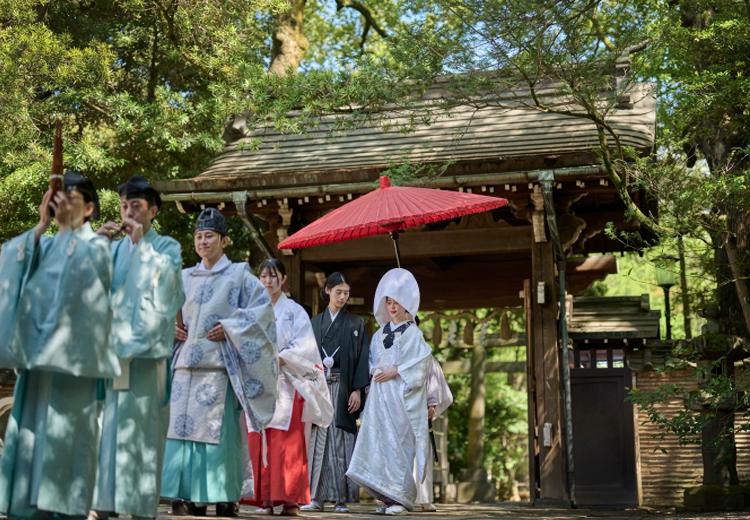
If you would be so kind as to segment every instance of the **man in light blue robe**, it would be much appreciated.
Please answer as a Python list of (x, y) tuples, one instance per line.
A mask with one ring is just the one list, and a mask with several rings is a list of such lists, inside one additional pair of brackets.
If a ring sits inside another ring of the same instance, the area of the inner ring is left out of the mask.
[[(111, 261), (108, 242), (94, 233), (87, 221), (98, 215), (98, 197), (91, 181), (76, 173), (66, 173), (63, 183), (64, 191), (46, 194), (40, 207), (40, 221), (36, 227), (5, 243), (0, 254), (0, 367), (17, 369), (18, 373), (12, 412), (6, 430), (5, 447), (0, 465), (0, 512), (11, 518), (47, 518), (52, 515), (85, 516), (91, 506), (97, 461), (99, 392), (101, 378), (111, 378), (121, 374), (117, 357), (108, 345), (110, 322)], [(54, 237), (42, 237), (50, 223), (50, 209), (54, 210), (59, 231)]]
[(172, 238), (159, 235), (151, 225), (162, 202), (158, 193), (142, 176), (134, 176), (119, 187), (122, 224), (107, 222), (97, 232), (109, 239), (123, 231), (127, 236), (111, 243), (113, 266), (112, 292), (113, 316), (110, 342), (120, 360), (123, 375), (107, 382), (96, 490), (93, 508), (101, 518), (112, 512), (140, 517), (155, 517), (157, 512), (164, 448), (169, 418), (168, 384), (170, 359), (174, 340), (176, 315), (184, 301), (181, 272), (182, 265), (180, 244)]

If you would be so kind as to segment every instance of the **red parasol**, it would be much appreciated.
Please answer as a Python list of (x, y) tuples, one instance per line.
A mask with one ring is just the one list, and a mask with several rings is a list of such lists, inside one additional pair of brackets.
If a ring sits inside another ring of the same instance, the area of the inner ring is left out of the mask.
[(279, 243), (278, 249), (294, 249), (327, 244), (379, 234), (389, 233), (394, 242), (397, 262), (400, 267), (400, 254), (398, 244), (398, 232), (408, 228), (499, 208), (508, 203), (507, 199), (461, 192), (415, 187), (392, 187), (387, 176), (381, 176), (379, 188), (333, 210)]

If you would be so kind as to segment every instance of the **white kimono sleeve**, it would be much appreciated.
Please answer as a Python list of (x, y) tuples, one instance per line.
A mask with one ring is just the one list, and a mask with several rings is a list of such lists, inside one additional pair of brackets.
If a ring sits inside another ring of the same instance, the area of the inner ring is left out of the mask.
[(453, 396), (440, 365), (436, 359), (432, 356), (427, 382), (427, 402), (428, 406), (435, 406), (435, 418), (443, 413), (453, 402)]
[(285, 348), (279, 352), (279, 357), (284, 360), (284, 365), (281, 369), (288, 377), (295, 389), (304, 400), (302, 416), (302, 422), (316, 425), (323, 428), (329, 427), (333, 419), (333, 408), (317, 344), (310, 320), (302, 307), (290, 300), (286, 306), (286, 314), (276, 318), (283, 321), (281, 325), (285, 328), (287, 344)]

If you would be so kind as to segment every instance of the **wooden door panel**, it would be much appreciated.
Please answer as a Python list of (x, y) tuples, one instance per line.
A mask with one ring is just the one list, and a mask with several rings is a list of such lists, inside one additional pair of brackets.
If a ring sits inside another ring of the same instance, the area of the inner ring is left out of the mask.
[(577, 504), (592, 506), (632, 506), (637, 504), (635, 464), (635, 454), (632, 404), (626, 401), (626, 388), (630, 383), (630, 371), (626, 369), (575, 369), (571, 370), (571, 380), (576, 497)]

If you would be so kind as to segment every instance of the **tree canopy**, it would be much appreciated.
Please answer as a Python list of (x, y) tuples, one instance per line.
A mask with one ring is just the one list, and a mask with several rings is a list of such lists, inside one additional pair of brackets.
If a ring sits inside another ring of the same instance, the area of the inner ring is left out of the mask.
[[(232, 118), (241, 114), (249, 126), (272, 125), (287, 132), (300, 132), (320, 114), (344, 108), (367, 119), (385, 105), (408, 104), (440, 77), (450, 95), (445, 104), (465, 102), (480, 94), (511, 92), (521, 86), (533, 95), (529, 110), (558, 111), (591, 121), (598, 129), (600, 160), (631, 214), (676, 250), (697, 243), (688, 256), (697, 284), (689, 284), (693, 301), (717, 300), (722, 312), (722, 333), (749, 336), (750, 304), (746, 280), (750, 272), (750, 59), (750, 2), (737, 0), (187, 0), (0, 0), (0, 223), (0, 241), (32, 226), (51, 163), (52, 130), (56, 117), (63, 120), (66, 167), (82, 170), (103, 189), (104, 214), (114, 218), (118, 199), (111, 190), (130, 175), (140, 172), (155, 180), (197, 175), (233, 134)], [(658, 95), (657, 148), (650, 157), (638, 157), (621, 145), (606, 119), (633, 81), (653, 83)], [(159, 220), (163, 230), (189, 243), (191, 220), (168, 206)], [(571, 100), (570, 107), (549, 106), (536, 92), (551, 81)], [(641, 212), (629, 196), (644, 187), (658, 200), (659, 216)], [(238, 249), (246, 237), (240, 223), (235, 223)], [(716, 282), (707, 290), (705, 280)]]
[[(408, 104), (440, 77), (450, 94), (445, 104), (475, 99), (476, 93), (506, 93), (522, 87), (533, 95), (528, 110), (557, 111), (592, 121), (598, 129), (600, 159), (631, 215), (665, 239), (706, 241), (727, 330), (746, 335), (750, 324), (750, 305), (747, 286), (749, 209), (750, 83), (747, 57), (750, 53), (750, 9), (747, 2), (735, 0), (565, 0), (267, 0), (180, 2), (173, 0), (0, 0), (0, 193), (8, 203), (0, 207), (0, 238), (8, 238), (31, 225), (49, 166), (53, 120), (60, 116), (65, 124), (65, 166), (85, 171), (108, 190), (136, 171), (160, 179), (195, 176), (223, 148), (223, 137), (232, 138), (232, 117), (242, 115), (248, 126), (273, 125), (286, 132), (300, 132), (320, 114), (344, 108), (368, 119), (389, 104)], [(651, 157), (634, 157), (607, 124), (607, 114), (624, 99), (631, 81), (653, 82), (659, 96), (657, 150)], [(629, 194), (644, 187), (659, 200), (659, 217), (641, 212)], [(568, 107), (550, 106), (537, 89), (552, 82), (572, 101)], [(168, 211), (160, 219), (171, 233), (187, 237), (189, 221)]]

